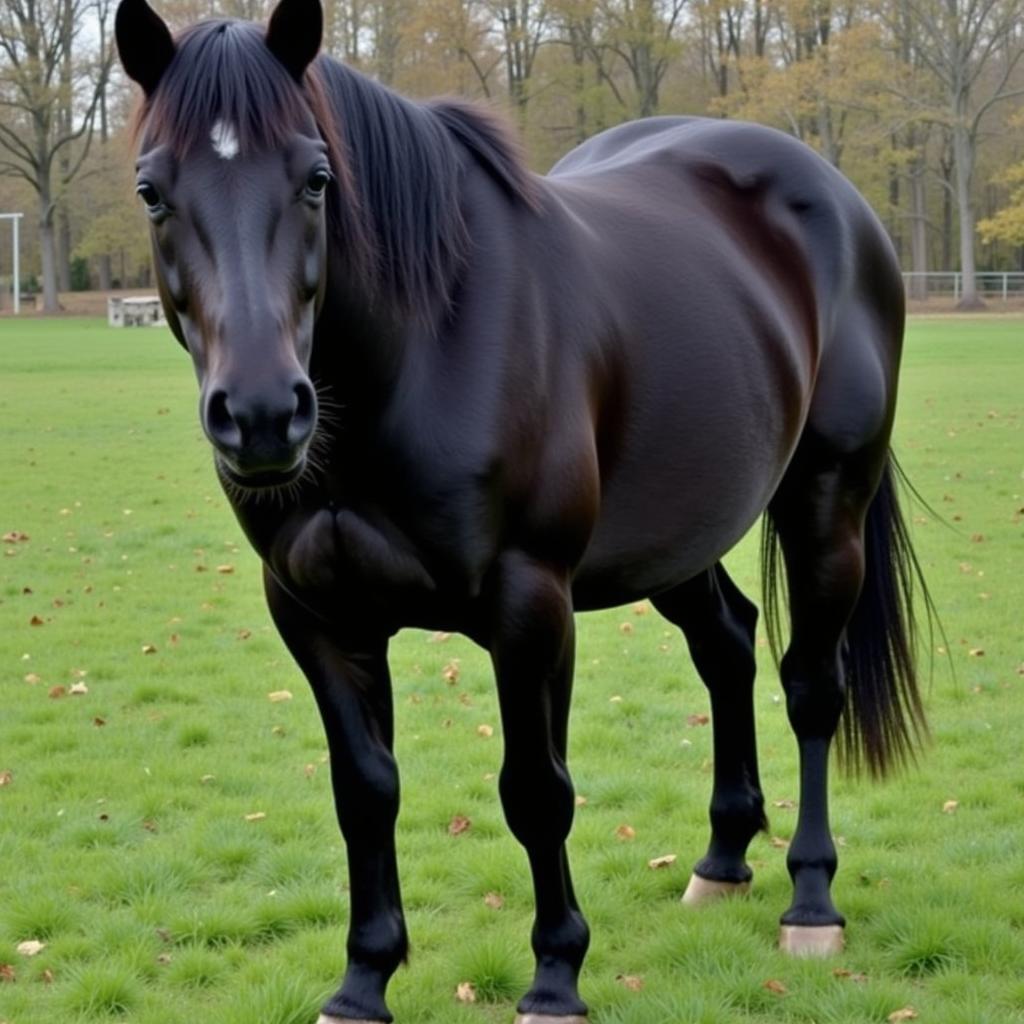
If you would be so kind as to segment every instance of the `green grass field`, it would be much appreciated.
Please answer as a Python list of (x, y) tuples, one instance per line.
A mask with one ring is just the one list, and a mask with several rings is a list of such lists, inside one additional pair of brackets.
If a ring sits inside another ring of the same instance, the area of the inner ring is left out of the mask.
[[(162, 330), (110, 330), (96, 321), (0, 321), (0, 434), (3, 450), (0, 574), (0, 1007), (1, 1024), (75, 1024), (114, 1019), (149, 1024), (310, 1024), (341, 973), (347, 900), (343, 849), (335, 827), (321, 730), (307, 689), (267, 621), (256, 558), (247, 548), (216, 484), (196, 417), (195, 384), (187, 358)], [(757, 696), (763, 771), (772, 829), (752, 845), (755, 886), (751, 897), (691, 913), (678, 904), (691, 864), (705, 849), (711, 729), (687, 721), (709, 707), (678, 634), (654, 613), (629, 608), (581, 618), (571, 755), (581, 805), (569, 848), (594, 939), (581, 984), (595, 1024), (752, 1024), (756, 1022), (1002, 1024), (1024, 1018), (1024, 319), (914, 320), (909, 331), (896, 445), (905, 469), (945, 523), (920, 507), (910, 509), (915, 541), (945, 626), (927, 698), (934, 738), (916, 770), (884, 785), (836, 780), (832, 817), (842, 859), (833, 892), (849, 920), (847, 952), (831, 962), (795, 962), (774, 951), (778, 918), (790, 898), (784, 846), (795, 824), (795, 750), (766, 648)], [(398, 843), (414, 954), (389, 991), (398, 1024), (508, 1023), (529, 977), (532, 899), (524, 857), (505, 829), (495, 790), (502, 737), (487, 659), (464, 640), (409, 631), (392, 646), (404, 797)], [(756, 545), (752, 537), (728, 560), (736, 581), (757, 595)], [(671, 852), (677, 863), (654, 872), (647, 860)], [(474, 984), (476, 1003), (459, 1003), (456, 986)], [(456, 814), (472, 822), (459, 836), (447, 830)], [(18, 951), (26, 940), (46, 944), (35, 956)]]

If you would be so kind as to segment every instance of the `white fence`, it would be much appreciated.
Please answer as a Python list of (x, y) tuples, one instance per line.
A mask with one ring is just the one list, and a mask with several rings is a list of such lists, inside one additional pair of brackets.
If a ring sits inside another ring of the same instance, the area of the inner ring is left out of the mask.
[[(959, 272), (930, 272), (924, 273), (904, 272), (903, 277), (908, 296), (915, 299), (943, 297), (958, 301), (962, 293), (963, 275)], [(1003, 301), (1015, 299), (1024, 300), (1024, 272), (982, 272), (975, 275), (980, 296), (985, 299)]]

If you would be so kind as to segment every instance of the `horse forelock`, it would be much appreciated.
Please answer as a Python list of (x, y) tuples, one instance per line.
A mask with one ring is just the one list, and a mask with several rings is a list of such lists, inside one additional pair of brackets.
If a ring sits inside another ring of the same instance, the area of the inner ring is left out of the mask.
[(308, 127), (312, 111), (307, 91), (295, 80), (267, 48), (261, 28), (251, 23), (231, 20), (208, 20), (182, 31), (176, 42), (175, 55), (151, 97), (139, 109), (137, 127), (150, 145), (165, 144), (180, 158), (199, 144), (209, 144), (212, 134), (230, 131), (240, 153), (280, 146), (291, 134)]
[(250, 22), (222, 19), (201, 22), (184, 30), (177, 38), (175, 55), (155, 91), (137, 110), (133, 134), (148, 148), (166, 144), (180, 161), (198, 146), (209, 146), (223, 159), (284, 146), (295, 133), (309, 132), (312, 123), (323, 139), (337, 184), (327, 207), (333, 235), (346, 238), (346, 260), (357, 281), (371, 289), (376, 261), (354, 183), (344, 141), (316, 62), (308, 68), (299, 84), (268, 49), (263, 28)]

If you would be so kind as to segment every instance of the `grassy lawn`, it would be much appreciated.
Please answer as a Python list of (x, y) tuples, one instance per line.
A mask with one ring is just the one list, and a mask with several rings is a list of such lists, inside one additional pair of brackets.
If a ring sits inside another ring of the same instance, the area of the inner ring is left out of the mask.
[[(323, 742), (312, 699), (272, 629), (262, 602), (258, 569), (217, 486), (196, 417), (195, 385), (188, 360), (163, 330), (110, 330), (96, 320), (0, 322), (0, 432), (4, 446), (0, 532), (27, 535), (0, 548), (0, 1023), (69, 1024), (118, 1019), (146, 1024), (309, 1024), (341, 974), (347, 895), (342, 845), (334, 824)], [(834, 897), (849, 919), (847, 953), (831, 962), (794, 962), (775, 951), (778, 917), (790, 898), (784, 846), (795, 825), (795, 750), (766, 648), (757, 696), (763, 771), (772, 829), (751, 847), (756, 883), (751, 897), (694, 913), (678, 905), (692, 863), (705, 849), (711, 729), (691, 723), (709, 707), (678, 634), (644, 605), (581, 618), (571, 758), (581, 805), (570, 844), (578, 891), (594, 935), (581, 986), (595, 1024), (882, 1023), (909, 1007), (928, 1024), (1001, 1024), (1024, 1017), (1024, 319), (912, 321), (895, 443), (905, 469), (943, 521), (921, 507), (910, 509), (918, 551), (945, 624), (927, 697), (934, 739), (915, 772), (880, 786), (840, 780), (833, 786), (833, 824), (842, 857)], [(529, 978), (532, 899), (524, 857), (504, 827), (495, 789), (502, 737), (487, 659), (464, 640), (407, 631), (392, 646), (404, 801), (398, 840), (414, 955), (389, 990), (398, 1024), (509, 1022)], [(733, 576), (752, 596), (758, 593), (754, 537), (728, 559)], [(475, 985), (476, 1003), (459, 1004), (454, 991), (465, 980)], [(671, 852), (679, 861), (655, 872), (647, 860)], [(456, 814), (470, 819), (468, 831), (448, 834)], [(46, 945), (32, 957), (16, 949), (29, 939)]]

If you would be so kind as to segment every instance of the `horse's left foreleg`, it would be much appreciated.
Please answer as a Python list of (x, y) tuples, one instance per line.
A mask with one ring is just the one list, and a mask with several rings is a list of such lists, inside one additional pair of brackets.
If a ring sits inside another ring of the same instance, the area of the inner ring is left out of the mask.
[(574, 653), (574, 631), (568, 573), (516, 553), (505, 554), (495, 584), (491, 608), (490, 647), (496, 675), (505, 744), (499, 787), (508, 826), (528, 854), (535, 889), (536, 915), (531, 939), (537, 964), (533, 984), (519, 1005), (519, 1024), (580, 1024), (588, 1010), (578, 995), (577, 979), (589, 942), (589, 932), (573, 892), (565, 846), (574, 813), (574, 794), (566, 763), (566, 739)]

